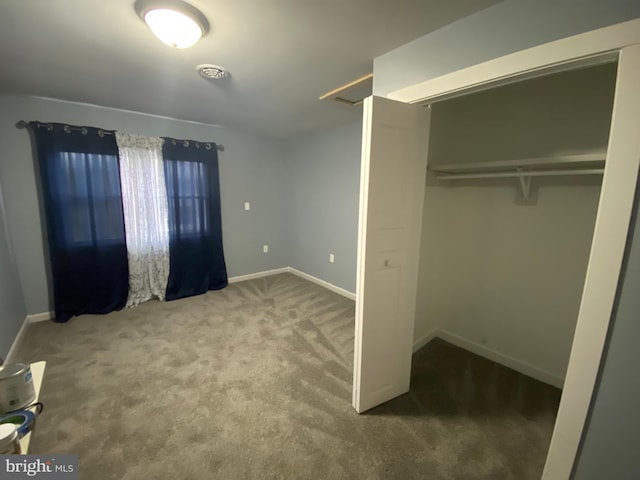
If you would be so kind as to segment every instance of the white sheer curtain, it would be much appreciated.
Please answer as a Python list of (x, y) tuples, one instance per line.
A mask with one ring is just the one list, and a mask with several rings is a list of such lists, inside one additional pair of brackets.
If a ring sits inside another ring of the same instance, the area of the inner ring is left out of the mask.
[(119, 151), (121, 184), (129, 268), (129, 292), (127, 302), (128, 307), (137, 305), (155, 297), (164, 301), (169, 271), (169, 245), (168, 206), (162, 155), (163, 140), (159, 138), (116, 132), (116, 138)]

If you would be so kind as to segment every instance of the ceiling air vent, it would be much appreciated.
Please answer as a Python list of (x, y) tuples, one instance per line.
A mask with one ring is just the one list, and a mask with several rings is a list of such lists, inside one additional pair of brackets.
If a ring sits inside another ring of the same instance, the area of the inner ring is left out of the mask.
[(203, 64), (197, 66), (197, 70), (199, 74), (203, 77), (207, 79), (212, 79), (217, 80), (225, 78), (228, 76), (228, 71), (222, 67), (210, 64)]

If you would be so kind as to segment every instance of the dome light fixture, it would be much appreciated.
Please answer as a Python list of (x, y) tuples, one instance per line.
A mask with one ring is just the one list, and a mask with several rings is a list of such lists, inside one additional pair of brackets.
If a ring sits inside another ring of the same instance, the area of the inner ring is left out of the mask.
[(205, 16), (197, 9), (191, 5), (181, 0), (137, 0), (134, 6), (137, 13), (147, 24), (153, 33), (164, 43), (175, 48), (188, 48), (194, 45), (209, 31), (209, 24)]

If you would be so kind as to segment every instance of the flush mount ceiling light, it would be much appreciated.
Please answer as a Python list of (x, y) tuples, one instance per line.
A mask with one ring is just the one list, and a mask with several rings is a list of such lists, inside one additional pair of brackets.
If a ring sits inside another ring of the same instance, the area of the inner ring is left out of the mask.
[(222, 79), (228, 76), (228, 71), (222, 67), (210, 64), (203, 64), (196, 67), (199, 74), (205, 78), (210, 79), (216, 79), (214, 80)]
[(192, 46), (209, 31), (209, 24), (206, 18), (198, 9), (181, 0), (137, 0), (134, 6), (137, 13), (145, 22), (156, 36), (164, 43), (175, 48), (187, 48)]

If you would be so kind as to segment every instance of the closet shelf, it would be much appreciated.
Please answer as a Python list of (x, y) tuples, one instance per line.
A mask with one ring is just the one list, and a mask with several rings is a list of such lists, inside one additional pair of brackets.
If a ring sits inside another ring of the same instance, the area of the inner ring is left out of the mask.
[(506, 172), (492, 172), (460, 173), (438, 174), (437, 178), (441, 180), (470, 179), (493, 178), (510, 178), (552, 176), (592, 175), (602, 175), (604, 172), (604, 168), (590, 168), (568, 169), (529, 170), (519, 168), (514, 171)]
[(431, 172), (435, 173), (438, 180), (454, 180), (492, 178), (518, 178), (523, 199), (528, 203), (530, 196), (532, 177), (553, 176), (600, 175), (604, 174), (604, 166), (607, 152), (591, 152), (582, 154), (560, 155), (551, 157), (531, 158), (483, 162), (476, 162), (434, 165), (427, 167)]
[[(583, 174), (593, 174), (602, 173), (607, 152), (590, 153), (576, 154), (547, 157), (481, 162), (476, 162), (430, 165), (429, 170), (435, 173), (438, 179), (471, 178), (486, 178), (512, 176), (516, 177), (523, 176), (543, 176), (546, 171), (550, 175), (560, 175)], [(476, 174), (483, 176), (471, 177)]]

